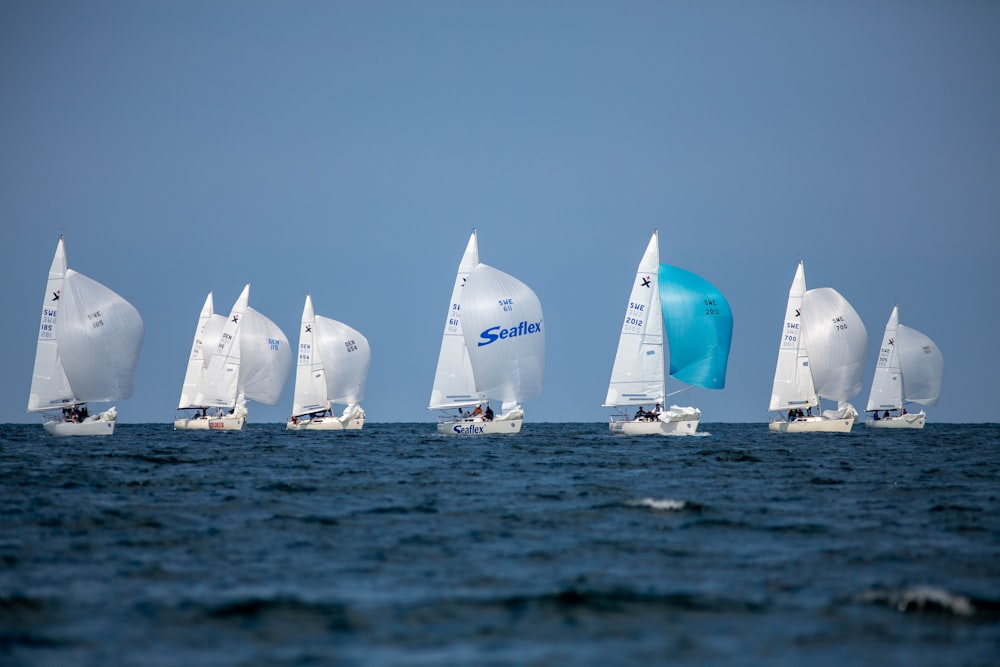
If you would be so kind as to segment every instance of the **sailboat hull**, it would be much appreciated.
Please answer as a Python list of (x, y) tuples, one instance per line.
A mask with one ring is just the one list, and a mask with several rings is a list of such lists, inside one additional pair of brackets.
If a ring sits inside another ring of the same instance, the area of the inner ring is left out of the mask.
[(892, 416), (876, 420), (868, 418), (864, 424), (869, 428), (893, 428), (922, 429), (926, 422), (926, 415), (922, 410), (920, 413)]
[(523, 419), (499, 419), (492, 421), (486, 421), (479, 419), (451, 420), (439, 422), (436, 429), (439, 434), (450, 435), (471, 436), (501, 434), (515, 434), (520, 432)]
[(113, 435), (116, 423), (115, 419), (103, 419), (104, 412), (98, 418), (82, 422), (68, 422), (60, 420), (51, 420), (44, 423), (43, 427), (49, 435), (58, 436), (90, 436)]
[(673, 421), (612, 421), (609, 426), (612, 433), (623, 435), (690, 435), (696, 433), (700, 419), (684, 419)]
[(773, 432), (790, 433), (824, 432), (837, 433), (847, 433), (851, 431), (855, 420), (851, 417), (833, 419), (821, 416), (809, 416), (790, 421), (775, 421), (769, 423), (769, 430)]
[(286, 430), (325, 430), (330, 431), (361, 430), (365, 422), (365, 418), (352, 418), (345, 422), (339, 418), (330, 416), (304, 420), (291, 421), (286, 422)]
[(174, 430), (235, 431), (241, 431), (246, 421), (246, 415), (241, 415), (237, 416), (231, 415), (227, 415), (222, 417), (194, 418), (183, 418), (174, 420)]

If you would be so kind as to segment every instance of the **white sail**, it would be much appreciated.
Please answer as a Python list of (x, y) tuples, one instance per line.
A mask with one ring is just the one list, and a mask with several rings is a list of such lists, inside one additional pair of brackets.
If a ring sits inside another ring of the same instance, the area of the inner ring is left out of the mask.
[(820, 402), (814, 388), (808, 353), (802, 329), (801, 307), (806, 290), (806, 283), (804, 273), (804, 264), (800, 260), (789, 291), (782, 330), (769, 410), (778, 411), (815, 406)]
[(237, 404), (239, 387), (240, 359), (240, 348), (238, 334), (248, 306), (249, 294), (249, 284), (247, 284), (234, 304), (221, 334), (212, 351), (201, 385), (199, 394), (194, 401), (195, 405), (232, 408)]
[(209, 291), (200, 314), (193, 339), (192, 346), (179, 400), (178, 408), (182, 409), (203, 407), (195, 402), (198, 396), (201, 382), (211, 356), (211, 351), (218, 342), (219, 337), (226, 321), (225, 317), (214, 313), (213, 293)]
[(61, 306), (60, 298), (67, 267), (64, 243), (61, 236), (50, 268), (42, 306), (35, 360), (27, 410), (32, 413), (74, 403), (75, 398), (59, 357), (56, 324)]
[(896, 341), (899, 324), (897, 306), (893, 310), (886, 325), (873, 378), (866, 411), (885, 410), (895, 410), (901, 408), (903, 402), (902, 379), (897, 351)]
[(485, 397), (476, 391), (476, 386), (463, 332), (463, 304), (465, 284), (471, 272), (479, 263), (479, 257), (476, 231), (473, 229), (459, 265), (447, 314), (432, 391), (428, 406), (429, 409), (444, 409), (477, 404), (486, 401)]
[(658, 234), (654, 232), (639, 264), (626, 310), (604, 406), (619, 406), (664, 403), (664, 392), (663, 324), (658, 280), (659, 260)]
[(286, 336), (276, 324), (265, 316), (251, 307), (247, 307), (238, 333), (239, 367), (238, 393), (247, 399), (270, 405), (276, 405), (280, 400), (282, 392), (290, 374), (293, 362), (291, 350)]
[(520, 402), (537, 397), (542, 389), (545, 345), (543, 314), (540, 302), (534, 292), (519, 279), (480, 262), (468, 276), (461, 302), (462, 328), (472, 367), (477, 391), (490, 397), (505, 402)]
[[(119, 295), (102, 284), (66, 267), (64, 243), (60, 237), (48, 282), (50, 286), (45, 297), (35, 367), (29, 399), (28, 411), (40, 411), (62, 406), (91, 402), (104, 402), (129, 398), (133, 392), (134, 371), (138, 362), (144, 330), (142, 320), (136, 309)], [(61, 271), (63, 275), (60, 286), (58, 276)]]
[(819, 288), (807, 291), (802, 301), (802, 318), (805, 342), (809, 352), (809, 363), (816, 392), (821, 397), (844, 403), (860, 392), (862, 375), (867, 345), (867, 333), (861, 318), (845, 298), (832, 288)]
[(924, 334), (901, 323), (898, 330), (897, 347), (903, 379), (903, 392), (905, 401), (931, 406), (938, 405), (943, 381), (944, 364), (942, 353), (935, 343)]
[(361, 333), (345, 324), (329, 318), (315, 315), (311, 297), (307, 295), (303, 311), (299, 343), (299, 353), (293, 401), (293, 417), (330, 409), (333, 403), (340, 403), (352, 406), (359, 404), (363, 398), (371, 356), (369, 343)]

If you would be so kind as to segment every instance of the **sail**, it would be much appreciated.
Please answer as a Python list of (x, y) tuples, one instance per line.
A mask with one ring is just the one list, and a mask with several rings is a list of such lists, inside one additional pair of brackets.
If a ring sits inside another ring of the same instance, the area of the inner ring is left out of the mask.
[(887, 410), (896, 410), (901, 408), (903, 403), (902, 376), (900, 369), (897, 341), (899, 324), (898, 323), (898, 306), (893, 308), (885, 328), (881, 344), (867, 404), (866, 411)]
[(59, 354), (67, 377), (78, 402), (103, 402), (124, 399), (132, 395), (134, 387), (134, 371), (138, 362), (144, 331), (143, 322), (137, 310), (118, 294), (101, 284), (68, 268), (62, 291), (62, 311), (58, 322)]
[(657, 275), (659, 264), (658, 233), (654, 232), (640, 261), (630, 295), (623, 322), (604, 406), (617, 406), (662, 403), (664, 399), (663, 323), (661, 316), (661, 305)]
[(219, 324), (226, 322), (223, 316), (214, 316), (213, 292), (209, 292), (201, 310), (193, 339), (192, 346), (184, 379), (178, 409), (202, 407), (194, 402), (198, 394), (200, 384), (210, 355), (206, 355), (206, 351), (211, 349), (210, 345), (217, 343), (217, 334), (215, 340), (208, 341), (206, 335), (214, 318), (218, 318)]
[(280, 400), (282, 392), (290, 374), (293, 362), (291, 350), (287, 337), (275, 323), (251, 307), (247, 307), (238, 333), (240, 362), (239, 373), (238, 392), (247, 399), (270, 405), (276, 405)]
[(370, 349), (367, 339), (356, 330), (338, 321), (314, 314), (311, 296), (307, 295), (303, 312), (292, 414), (298, 416), (330, 408), (333, 402), (354, 405), (363, 400), (366, 380), (370, 365)]
[[(124, 399), (132, 395), (134, 387), (134, 371), (138, 361), (144, 332), (142, 319), (136, 309), (122, 297), (102, 284), (66, 267), (64, 242), (60, 237), (48, 282), (55, 289), (47, 290), (46, 303), (58, 303), (58, 308), (43, 308), (38, 348), (41, 353), (37, 358), (29, 402), (29, 411), (42, 410), (61, 405), (89, 402), (103, 402)], [(60, 286), (55, 286), (59, 273), (63, 274)]]
[(327, 375), (327, 391), (329, 400), (334, 403), (353, 405), (359, 403), (364, 397), (366, 381), (370, 365), (371, 353), (368, 341), (359, 331), (339, 321), (321, 316), (316, 316), (316, 341), (324, 362), (330, 369)]
[(809, 353), (809, 362), (817, 394), (822, 397), (838, 401), (847, 401), (860, 391), (867, 344), (867, 333), (861, 318), (845, 298), (832, 288), (820, 288), (806, 291), (802, 303), (802, 316), (804, 335)]
[(718, 289), (702, 277), (678, 267), (660, 265), (658, 277), (660, 298), (669, 352), (670, 375), (680, 381), (703, 388), (720, 389), (724, 387), (732, 336), (733, 318), (729, 303)]
[(58, 351), (56, 323), (61, 304), (60, 299), (64, 278), (67, 271), (67, 263), (63, 238), (60, 237), (49, 271), (46, 289), (43, 299), (32, 381), (29, 393), (28, 412), (36, 412), (74, 403), (75, 398), (62, 365)]
[(900, 360), (899, 364), (903, 377), (904, 400), (930, 406), (937, 405), (941, 391), (944, 366), (942, 352), (931, 339), (922, 333), (905, 325), (900, 324), (897, 339), (897, 353)]
[(434, 382), (428, 407), (430, 409), (443, 409), (476, 404), (484, 401), (485, 397), (477, 393), (471, 365), (463, 334), (462, 307), (465, 284), (470, 274), (479, 262), (479, 256), (476, 231), (473, 230), (459, 265), (446, 319)]
[(295, 381), (293, 393), (293, 401), (292, 416), (299, 416), (328, 409), (331, 402), (327, 400), (326, 373), (322, 358), (317, 349), (315, 338), (315, 316), (311, 296), (307, 294), (302, 314)]
[(232, 408), (236, 405), (239, 384), (240, 362), (240, 347), (238, 335), (248, 305), (249, 293), (249, 284), (247, 284), (232, 307), (224, 327), (212, 351), (201, 385), (199, 394), (194, 401), (195, 405)]
[(491, 398), (507, 402), (519, 402), (532, 399), (540, 393), (543, 381), (545, 339), (541, 304), (533, 291), (526, 285), (514, 277), (487, 265), (480, 263), (468, 276), (461, 302), (463, 333), (474, 373), (476, 389)]
[(802, 301), (806, 291), (806, 283), (804, 275), (804, 264), (800, 260), (789, 291), (781, 334), (769, 410), (774, 411), (818, 405), (819, 400), (814, 388), (808, 353), (802, 329), (801, 309)]

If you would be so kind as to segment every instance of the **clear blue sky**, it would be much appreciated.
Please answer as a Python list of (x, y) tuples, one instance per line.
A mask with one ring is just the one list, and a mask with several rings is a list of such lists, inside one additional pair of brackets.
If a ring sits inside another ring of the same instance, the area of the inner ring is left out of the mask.
[[(1000, 226), (1000, 4), (988, 2), (403, 2), (250, 2), (5, 2), (0, 5), (0, 275), (3, 287), (0, 422), (41, 422), (26, 410), (44, 281), (60, 232), (65, 235), (70, 266), (115, 289), (138, 308), (147, 327), (133, 398), (117, 404), (122, 422), (172, 421), (193, 332), (205, 294), (212, 289), (218, 310), (226, 311), (249, 280), (252, 306), (280, 324), (295, 345), (304, 295), (311, 291), (317, 313), (346, 322), (368, 336), (374, 354), (364, 407), (371, 422), (435, 420), (426, 409), (455, 271), (472, 227), (479, 229), (480, 259), (532, 285), (543, 303), (547, 330), (546, 382), (541, 397), (526, 404), (527, 421), (606, 421), (604, 398), (632, 277), (653, 228), (661, 231), (661, 260), (702, 274), (726, 293), (735, 315), (734, 338), (726, 389), (685, 393), (676, 402), (701, 407), (704, 421), (765, 422), (787, 291), (800, 258), (810, 287), (834, 286), (852, 302), (868, 327), (870, 355), (856, 406), (863, 409), (884, 324), (897, 302), (903, 323), (932, 336), (945, 354), (944, 398), (928, 412), (932, 422), (1000, 422), (996, 388)], [(291, 411), (291, 381), (279, 406), (250, 405), (251, 422), (282, 422)]]

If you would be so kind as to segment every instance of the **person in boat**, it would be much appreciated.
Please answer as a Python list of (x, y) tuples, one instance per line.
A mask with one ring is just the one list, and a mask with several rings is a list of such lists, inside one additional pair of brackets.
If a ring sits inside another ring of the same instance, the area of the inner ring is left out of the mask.
[(462, 408), (459, 405), (458, 410), (458, 419), (462, 419), (466, 416)]
[(473, 417), (482, 416), (483, 413), (481, 405), (477, 405), (475, 409), (471, 412)]
[(640, 421), (645, 420), (646, 414), (642, 406), (640, 406), (635, 414), (634, 419), (636, 421)]
[(490, 405), (488, 405), (484, 413), (484, 421), (492, 421), (494, 417), (494, 413)]
[(878, 411), (876, 409), (873, 414), (873, 420), (876, 421), (880, 419)]
[(890, 418), (890, 413), (887, 409), (883, 414), (883, 418), (886, 419)]
[(661, 412), (661, 405), (658, 403), (656, 403), (652, 411), (647, 413), (647, 417), (650, 421), (654, 421), (658, 419)]

